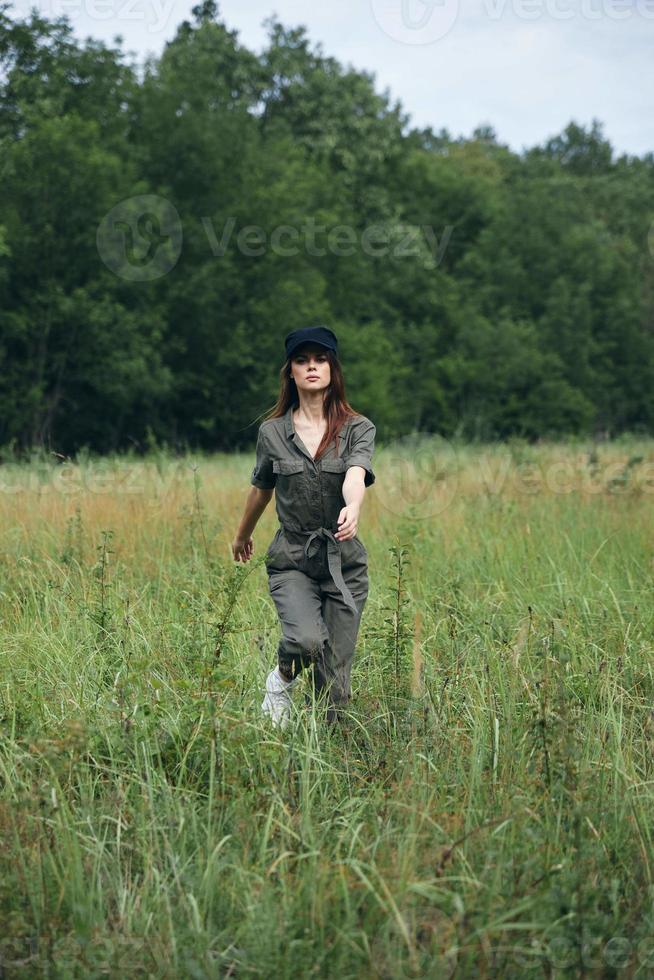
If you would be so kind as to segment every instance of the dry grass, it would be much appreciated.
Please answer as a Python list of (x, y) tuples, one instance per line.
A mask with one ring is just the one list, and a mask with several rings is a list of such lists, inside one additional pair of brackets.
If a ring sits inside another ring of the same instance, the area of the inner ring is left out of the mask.
[(628, 440), (604, 445), (449, 447), (433, 441), (407, 446), (380, 446), (360, 528), (370, 557), (371, 588), (354, 667), (352, 709), (343, 729), (329, 730), (318, 715), (299, 715), (287, 733), (274, 732), (260, 716), (261, 685), (275, 653), (279, 627), (260, 561), (277, 524), (272, 504), (255, 533), (255, 561), (244, 567), (231, 561), (230, 544), (248, 487), (252, 456), (91, 460), (56, 466), (0, 467), (0, 613), (3, 625), (0, 698), (4, 737), (0, 750), (0, 960), (7, 975), (289, 976), (405, 977), (558, 975), (645, 976), (651, 968), (653, 666), (652, 442)]

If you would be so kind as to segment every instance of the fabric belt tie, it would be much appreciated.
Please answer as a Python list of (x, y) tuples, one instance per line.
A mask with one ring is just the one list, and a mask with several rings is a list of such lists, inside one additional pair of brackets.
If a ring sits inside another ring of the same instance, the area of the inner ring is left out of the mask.
[(351, 608), (354, 612), (358, 612), (356, 604), (352, 595), (343, 578), (341, 566), (341, 552), (340, 543), (331, 530), (322, 527), (309, 531), (298, 531), (294, 529), (283, 527), (294, 534), (308, 535), (304, 548), (304, 554), (307, 559), (314, 557), (318, 553), (322, 539), (327, 541), (327, 555), (328, 567), (332, 578), (339, 590), (347, 606)]

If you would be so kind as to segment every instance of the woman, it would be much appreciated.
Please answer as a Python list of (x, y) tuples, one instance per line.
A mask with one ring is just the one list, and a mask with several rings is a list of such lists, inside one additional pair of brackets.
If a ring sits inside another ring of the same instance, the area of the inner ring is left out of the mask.
[(281, 371), (281, 391), (276, 405), (259, 427), (250, 493), (232, 547), (234, 560), (246, 562), (255, 551), (251, 535), (274, 491), (280, 525), (265, 556), (269, 588), (280, 619), (282, 634), (278, 649), (278, 664), (267, 676), (262, 710), (277, 725), (286, 726), (292, 705), (291, 694), (302, 668), (312, 666), (313, 693), (327, 699), (327, 721), (335, 722), (350, 696), (350, 674), (362, 612), (368, 595), (367, 550), (356, 534), (365, 488), (376, 481), (371, 465), (376, 428), (369, 419), (354, 412), (346, 400), (335, 334), (324, 326), (297, 329), (285, 337), (286, 360)]

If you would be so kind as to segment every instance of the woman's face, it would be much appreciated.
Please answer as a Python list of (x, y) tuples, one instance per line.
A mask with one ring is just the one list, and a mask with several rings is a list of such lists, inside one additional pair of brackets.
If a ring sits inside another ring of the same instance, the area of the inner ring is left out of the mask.
[(292, 377), (295, 381), (298, 390), (306, 392), (318, 390), (324, 391), (331, 382), (331, 368), (325, 348), (318, 346), (312, 347), (308, 346), (301, 348), (292, 355), (290, 368)]

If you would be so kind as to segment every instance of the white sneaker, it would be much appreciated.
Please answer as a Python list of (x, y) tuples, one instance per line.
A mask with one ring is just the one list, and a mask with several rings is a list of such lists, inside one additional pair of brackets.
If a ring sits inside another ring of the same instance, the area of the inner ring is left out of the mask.
[(269, 674), (266, 680), (265, 695), (261, 708), (264, 714), (269, 716), (275, 725), (279, 725), (284, 729), (288, 723), (292, 704), (290, 693), (297, 684), (300, 679), (299, 675), (290, 681), (286, 681), (281, 675), (277, 666)]

